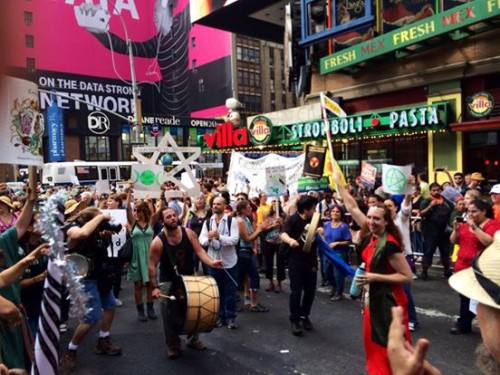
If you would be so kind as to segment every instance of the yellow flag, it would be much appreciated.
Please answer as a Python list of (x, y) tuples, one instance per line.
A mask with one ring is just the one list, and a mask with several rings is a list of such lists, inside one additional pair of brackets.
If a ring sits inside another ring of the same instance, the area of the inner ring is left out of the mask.
[(333, 174), (333, 168), (336, 168), (340, 176), (342, 184), (345, 186), (347, 183), (344, 175), (338, 163), (335, 159), (333, 159), (333, 163), (329, 152), (327, 152), (326, 155), (325, 164), (323, 174), (324, 176), (328, 176), (330, 184), (337, 191), (337, 187), (334, 181), (332, 176)]

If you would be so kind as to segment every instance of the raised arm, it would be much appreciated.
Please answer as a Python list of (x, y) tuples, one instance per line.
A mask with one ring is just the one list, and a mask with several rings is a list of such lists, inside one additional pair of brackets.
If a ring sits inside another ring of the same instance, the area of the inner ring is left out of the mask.
[(47, 253), (49, 247), (48, 242), (39, 246), (33, 251), (19, 261), (15, 264), (0, 273), (0, 288), (7, 286), (17, 281), (21, 277), (23, 273), (30, 263), (37, 259), (41, 256)]
[(135, 219), (132, 210), (131, 202), (132, 198), (132, 189), (129, 187), (127, 195), (126, 206), (127, 221), (130, 228), (131, 227), (132, 227), (135, 222)]
[(354, 198), (348, 191), (341, 181), (339, 173), (334, 168), (333, 175), (334, 180), (337, 186), (338, 191), (342, 199), (346, 209), (351, 215), (353, 219), (357, 222), (360, 227), (364, 227), (367, 221), (366, 217), (360, 209)]
[(22, 237), (30, 225), (33, 213), (34, 208), (37, 198), (37, 191), (32, 198), (32, 196), (30, 187), (27, 190), (27, 196), (25, 204), (19, 217), (17, 220), (15, 225), (17, 233), (18, 239)]

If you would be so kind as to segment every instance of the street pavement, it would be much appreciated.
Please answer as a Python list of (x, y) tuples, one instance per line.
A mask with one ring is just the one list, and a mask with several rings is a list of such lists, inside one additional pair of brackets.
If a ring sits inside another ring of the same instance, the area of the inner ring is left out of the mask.
[[(222, 327), (201, 335), (201, 340), (209, 347), (204, 353), (182, 346), (182, 357), (174, 360), (167, 359), (161, 318), (144, 323), (138, 321), (133, 298), (133, 283), (123, 281), (123, 289), (120, 296), (125, 305), (118, 308), (112, 331), (113, 341), (123, 348), (123, 355), (116, 357), (99, 356), (93, 353), (97, 337), (97, 329), (93, 330), (79, 348), (76, 374), (149, 374), (176, 374), (191, 375), (232, 374), (236, 375), (253, 374), (365, 374), (360, 303), (346, 299), (336, 302), (330, 301), (327, 291), (319, 287), (310, 317), (315, 329), (311, 331), (306, 331), (303, 337), (296, 337), (291, 334), (288, 319), (289, 283), (284, 281), (284, 293), (264, 292), (268, 281), (261, 279), (262, 291), (259, 296), (260, 303), (270, 308), (269, 313), (239, 312), (237, 319), (240, 329), (232, 330)], [(477, 325), (471, 335), (453, 336), (448, 332), (453, 323), (459, 308), (459, 297), (441, 277), (441, 270), (437, 268), (431, 270), (429, 281), (415, 280), (412, 285), (414, 297), (419, 315), (420, 327), (413, 335), (413, 341), (424, 336), (432, 342), (427, 358), (445, 374), (456, 374), (465, 375), (478, 373), (474, 365), (474, 349), (481, 339)], [(76, 323), (71, 320), (69, 332), (62, 336), (61, 346), (65, 348)], [(156, 301), (156, 310), (159, 316), (159, 301)]]

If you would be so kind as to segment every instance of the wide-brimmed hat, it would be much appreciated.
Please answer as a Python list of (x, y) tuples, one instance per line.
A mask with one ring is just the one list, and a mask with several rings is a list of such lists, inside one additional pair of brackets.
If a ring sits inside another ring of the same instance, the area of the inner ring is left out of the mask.
[(0, 197), (0, 203), (2, 203), (6, 205), (10, 208), (13, 209), (14, 207), (11, 200), (8, 196), (4, 195), (3, 195), (1, 196)]
[(500, 232), (496, 232), (494, 236), (494, 242), (485, 250), (481, 254), (474, 262), (473, 266), (458, 272), (449, 278), (449, 283), (451, 287), (461, 294), (480, 303), (500, 310)]
[(66, 202), (64, 205), (65, 208), (64, 215), (68, 215), (72, 213), (79, 207), (81, 207), (84, 202), (79, 202), (73, 199), (71, 199), (67, 201)]
[(485, 180), (485, 179), (480, 172), (475, 172), (473, 173), (472, 173), (470, 177), (472, 181), (473, 180), (481, 181)]

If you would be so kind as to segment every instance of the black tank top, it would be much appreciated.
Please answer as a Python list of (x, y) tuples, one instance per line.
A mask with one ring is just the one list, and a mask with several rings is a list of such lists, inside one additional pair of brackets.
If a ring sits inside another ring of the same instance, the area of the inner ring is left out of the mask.
[(177, 273), (180, 275), (194, 275), (194, 269), (193, 258), (194, 250), (185, 229), (181, 227), (182, 237), (180, 243), (176, 245), (171, 245), (168, 241), (163, 230), (158, 236), (161, 240), (163, 244), (163, 251), (160, 260), (160, 282), (166, 282), (173, 281), (176, 275), (174, 268), (174, 266), (177, 266)]

